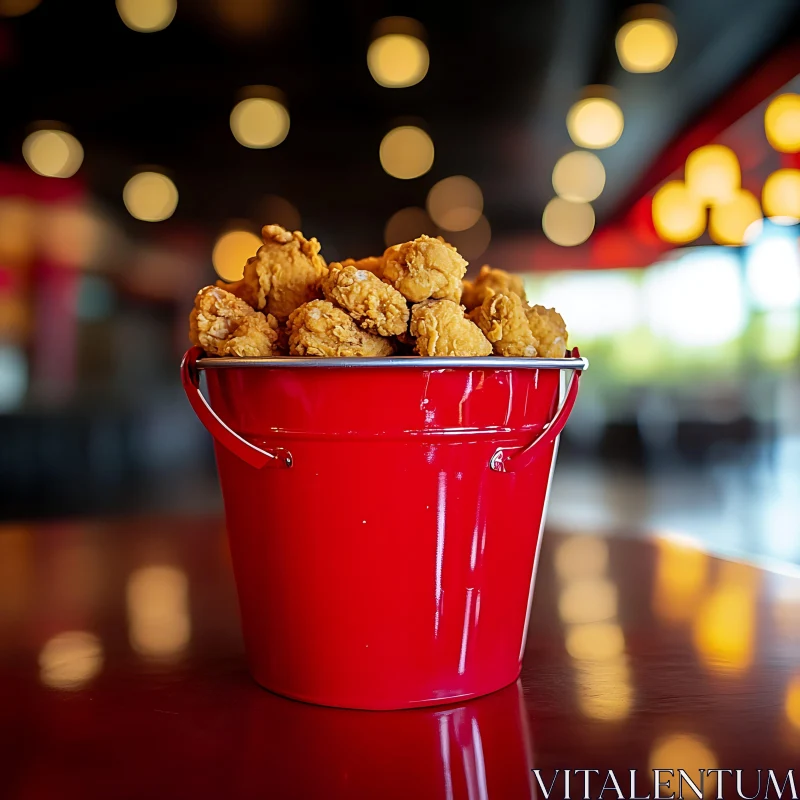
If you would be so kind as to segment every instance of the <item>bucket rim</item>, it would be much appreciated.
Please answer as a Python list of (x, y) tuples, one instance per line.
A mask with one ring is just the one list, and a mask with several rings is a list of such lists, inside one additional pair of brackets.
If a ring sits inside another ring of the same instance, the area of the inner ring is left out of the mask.
[(286, 356), (249, 358), (229, 357), (206, 357), (196, 360), (196, 369), (257, 368), (395, 368), (433, 370), (450, 369), (526, 369), (530, 370), (549, 369), (586, 371), (590, 365), (587, 357), (549, 358), (533, 358), (490, 356), (464, 357), (431, 357), (409, 356), (371, 357), (300, 357)]

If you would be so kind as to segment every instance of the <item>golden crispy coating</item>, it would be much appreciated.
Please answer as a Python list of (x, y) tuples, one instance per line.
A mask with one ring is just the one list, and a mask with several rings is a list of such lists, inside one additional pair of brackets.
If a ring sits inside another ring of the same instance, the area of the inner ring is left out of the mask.
[(526, 298), (522, 276), (512, 274), (500, 269), (494, 269), (485, 264), (474, 282), (464, 280), (462, 302), (469, 311), (481, 305), (490, 291), (500, 294), (515, 293), (525, 302)]
[(200, 346), (210, 355), (229, 355), (258, 357), (277, 355), (275, 346), (278, 338), (278, 324), (273, 316), (254, 311), (245, 301), (217, 286), (207, 286), (199, 291), (195, 298), (195, 305), (190, 317), (190, 338), (193, 344)]
[(395, 351), (392, 342), (380, 336), (362, 330), (347, 313), (326, 300), (313, 300), (293, 311), (288, 320), (289, 342), (290, 355), (301, 356), (348, 357), (375, 356), (389, 356)]
[(515, 293), (496, 294), (489, 292), (481, 304), (470, 313), (470, 317), (478, 326), (492, 344), (494, 353), (501, 356), (534, 357), (538, 355), (538, 342), (531, 331), (526, 313), (526, 305)]
[(412, 307), (410, 331), (411, 335), (416, 337), (416, 352), (422, 356), (484, 356), (492, 354), (492, 346), (477, 326), (465, 317), (463, 308), (455, 302), (447, 299), (440, 300), (427, 300)]
[(409, 313), (405, 298), (396, 289), (380, 280), (375, 274), (364, 269), (358, 269), (353, 265), (347, 266), (334, 262), (329, 265), (328, 275), (322, 280), (322, 288), (326, 299), (339, 305), (364, 329), (382, 336), (398, 335), (407, 330)]
[(356, 260), (354, 259), (346, 259), (341, 262), (343, 266), (354, 266), (358, 269), (362, 270), (366, 270), (376, 275), (381, 279), (382, 276), (384, 260), (383, 256), (372, 256)]
[(392, 285), (410, 301), (417, 303), (430, 298), (437, 299), (448, 299), (458, 303), (461, 297), (462, 285), (461, 280), (466, 270), (467, 263), (453, 246), (440, 239), (422, 235), (417, 239), (390, 247), (384, 252), (383, 280)]
[(538, 341), (538, 354), (542, 357), (556, 358), (565, 357), (568, 339), (568, 334), (565, 323), (561, 315), (553, 309), (548, 309), (540, 305), (535, 305), (527, 311), (528, 323), (533, 334)]
[(255, 256), (246, 262), (243, 279), (230, 285), (219, 281), (217, 285), (237, 295), (255, 308), (272, 314), (281, 322), (287, 319), (290, 313), (305, 302), (320, 296), (319, 283), (326, 270), (325, 262), (319, 254), (321, 244), (314, 238), (307, 240), (300, 231), (292, 233), (277, 225), (267, 225), (262, 228), (262, 239), (264, 243)]

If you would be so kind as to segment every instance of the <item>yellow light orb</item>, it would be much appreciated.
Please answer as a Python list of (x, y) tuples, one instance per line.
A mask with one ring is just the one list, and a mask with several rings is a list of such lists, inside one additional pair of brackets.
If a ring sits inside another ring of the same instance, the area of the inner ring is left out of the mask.
[(564, 199), (574, 202), (589, 202), (597, 198), (601, 193), (605, 185), (606, 175), (602, 162), (595, 154), (587, 151), (573, 151), (563, 156), (556, 162), (553, 172), (552, 179), (553, 187), (558, 195)]
[(546, 237), (557, 245), (564, 246), (576, 246), (586, 241), (593, 231), (595, 224), (595, 215), (592, 207), (589, 203), (568, 201), (560, 197), (551, 199), (545, 208), (542, 220), (542, 226)]
[(453, 176), (444, 179), (435, 184), (430, 191), (427, 198), (427, 209), (434, 222), (441, 228), (447, 231), (461, 231), (470, 228), (478, 222), (483, 210), (483, 196), (479, 186), (466, 176)]
[(389, 88), (399, 88), (412, 86), (420, 82), (427, 73), (429, 65), (429, 54), (426, 46), (419, 38), (406, 34), (394, 33), (378, 37), (369, 46), (367, 56), (368, 68), (375, 81), (382, 86)]
[(49, 177), (68, 178), (75, 174), (82, 163), (84, 152), (82, 147), (78, 140), (70, 134), (60, 130), (38, 130), (27, 136), (22, 145), (23, 157), (30, 168), (38, 174)]
[(780, 95), (772, 100), (765, 111), (764, 124), (767, 138), (771, 146), (776, 150), (787, 153), (795, 153), (800, 151), (800, 95), (791, 93)]
[(785, 707), (786, 715), (792, 726), (800, 730), (800, 676), (797, 675), (790, 680), (786, 690)]
[(426, 211), (419, 207), (409, 207), (398, 210), (388, 221), (384, 233), (384, 241), (388, 247), (417, 238), (423, 234), (435, 236), (437, 232), (436, 226)]
[(433, 143), (429, 135), (418, 127), (410, 126), (402, 126), (389, 131), (383, 139), (380, 146), (379, 153), (382, 167), (389, 175), (401, 179), (412, 179), (420, 176), (428, 172), (433, 164), (434, 156), (434, 148)]
[(652, 73), (661, 71), (667, 67), (673, 59), (677, 46), (677, 35), (672, 25), (665, 21), (653, 18), (631, 20), (621, 27), (616, 36), (616, 48), (619, 60), (624, 69), (633, 73)]
[(444, 237), (449, 243), (453, 245), (466, 260), (471, 262), (484, 254), (488, 248), (491, 240), (491, 227), (485, 216), (481, 215), (473, 226), (461, 231), (443, 231)]
[(693, 241), (704, 232), (706, 224), (705, 206), (691, 193), (682, 181), (670, 181), (662, 186), (654, 195), (652, 205), (652, 218), (656, 231), (661, 239), (670, 243), (681, 244)]
[(570, 136), (576, 145), (592, 149), (603, 149), (611, 146), (619, 140), (624, 128), (624, 117), (621, 109), (613, 100), (601, 97), (589, 97), (576, 102), (570, 109), (567, 115), (567, 128)]
[(762, 203), (764, 211), (769, 217), (785, 217), (800, 219), (800, 169), (787, 169), (776, 170), (766, 179), (762, 192)]
[(235, 281), (242, 279), (245, 262), (250, 258), (254, 256), (262, 244), (261, 239), (251, 232), (243, 230), (233, 230), (224, 234), (217, 240), (212, 253), (212, 262), (215, 270), (222, 280)]
[(125, 25), (134, 31), (148, 33), (165, 29), (172, 21), (176, 13), (177, 7), (177, 0), (116, 0), (116, 6), (119, 14)]
[(718, 244), (725, 245), (742, 245), (745, 241), (745, 234), (749, 226), (762, 218), (761, 209), (758, 199), (749, 191), (740, 189), (729, 202), (713, 205), (710, 210), (708, 228), (711, 239)]
[(713, 144), (697, 148), (688, 156), (685, 166), (685, 185), (703, 203), (720, 203), (732, 200), (741, 183), (741, 171), (737, 156), (731, 149), (723, 145)]
[(253, 149), (263, 149), (277, 146), (286, 138), (290, 125), (289, 113), (281, 103), (274, 99), (262, 97), (252, 97), (243, 100), (236, 105), (230, 115), (230, 126), (236, 140), (244, 146)]
[(127, 182), (123, 190), (123, 201), (128, 211), (134, 218), (144, 221), (153, 222), (162, 221), (172, 216), (177, 206), (179, 197), (176, 186), (167, 176), (160, 173), (147, 171), (136, 174)]
[(57, 635), (46, 642), (39, 654), (40, 681), (45, 685), (52, 688), (72, 690), (79, 689), (93, 679), (101, 671), (104, 659), (102, 644), (96, 635), (85, 631), (68, 631)]

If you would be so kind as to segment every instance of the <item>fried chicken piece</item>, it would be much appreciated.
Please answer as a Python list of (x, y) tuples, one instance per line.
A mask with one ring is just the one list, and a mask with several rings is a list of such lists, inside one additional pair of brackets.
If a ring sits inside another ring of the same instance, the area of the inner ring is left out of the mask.
[(328, 274), (322, 281), (321, 285), (326, 299), (339, 305), (364, 329), (382, 336), (398, 335), (407, 330), (409, 313), (405, 298), (394, 288), (366, 269), (357, 269), (355, 265), (344, 266), (335, 262), (330, 264)]
[(354, 259), (345, 259), (340, 263), (344, 266), (353, 266), (360, 270), (366, 270), (376, 275), (377, 277), (382, 278), (384, 261), (383, 256), (372, 256), (356, 260)]
[(538, 353), (538, 341), (531, 331), (528, 321), (526, 304), (514, 293), (493, 293), (490, 288), (489, 292), (481, 304), (470, 313), (470, 317), (478, 326), (492, 344), (494, 353), (501, 356), (536, 357)]
[(417, 303), (427, 299), (448, 299), (458, 303), (461, 297), (462, 285), (461, 280), (466, 270), (467, 263), (453, 246), (445, 242), (441, 237), (433, 238), (423, 234), (417, 239), (390, 247), (385, 252), (382, 279), (394, 287), (410, 301)]
[(347, 313), (326, 300), (312, 300), (293, 311), (288, 320), (289, 342), (290, 355), (301, 356), (345, 357), (378, 356), (387, 356), (393, 354), (394, 348), (390, 340), (361, 329)]
[(490, 291), (499, 294), (515, 293), (525, 302), (526, 298), (523, 281), (520, 275), (511, 274), (503, 270), (494, 268), (484, 265), (474, 282), (463, 280), (463, 286), (462, 303), (469, 311), (481, 305)]
[(218, 286), (207, 286), (199, 291), (195, 298), (195, 304), (190, 316), (190, 328), (189, 335), (192, 343), (201, 347), (210, 355), (226, 356), (224, 355), (259, 357), (277, 355), (278, 322), (271, 314), (265, 315), (255, 311), (243, 300)]
[(565, 357), (568, 339), (568, 334), (565, 323), (561, 315), (554, 309), (548, 309), (540, 305), (535, 305), (527, 310), (528, 323), (533, 335), (538, 341), (538, 355), (542, 357), (557, 358)]
[(416, 337), (415, 351), (422, 356), (484, 356), (492, 354), (492, 346), (477, 326), (465, 317), (463, 308), (455, 302), (448, 299), (427, 300), (412, 307), (410, 330), (411, 335)]
[(217, 285), (237, 295), (256, 309), (271, 313), (281, 322), (285, 321), (291, 312), (304, 303), (320, 296), (319, 283), (326, 271), (325, 262), (319, 254), (321, 244), (314, 238), (307, 240), (299, 230), (292, 233), (277, 225), (267, 225), (262, 228), (262, 239), (264, 243), (253, 258), (249, 259), (245, 265), (243, 279), (229, 285), (219, 281)]

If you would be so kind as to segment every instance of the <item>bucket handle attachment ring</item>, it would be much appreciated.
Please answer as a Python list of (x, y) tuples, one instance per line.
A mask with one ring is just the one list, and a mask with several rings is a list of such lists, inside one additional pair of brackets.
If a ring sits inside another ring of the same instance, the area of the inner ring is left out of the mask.
[[(535, 440), (523, 448), (498, 448), (490, 459), (489, 466), (494, 471), (503, 473), (519, 471), (529, 466), (542, 451), (555, 440), (557, 436), (561, 433), (574, 406), (578, 393), (581, 371), (577, 370), (573, 374), (564, 401), (554, 416)], [(569, 355), (578, 359), (580, 355), (576, 346)]]
[(291, 452), (281, 448), (265, 450), (249, 442), (230, 428), (213, 410), (201, 392), (199, 385), (200, 377), (196, 362), (203, 354), (202, 348), (195, 346), (186, 351), (181, 363), (181, 377), (183, 386), (190, 404), (203, 425), (219, 443), (250, 466), (260, 469), (266, 466), (282, 468), (290, 468), (293, 462)]

